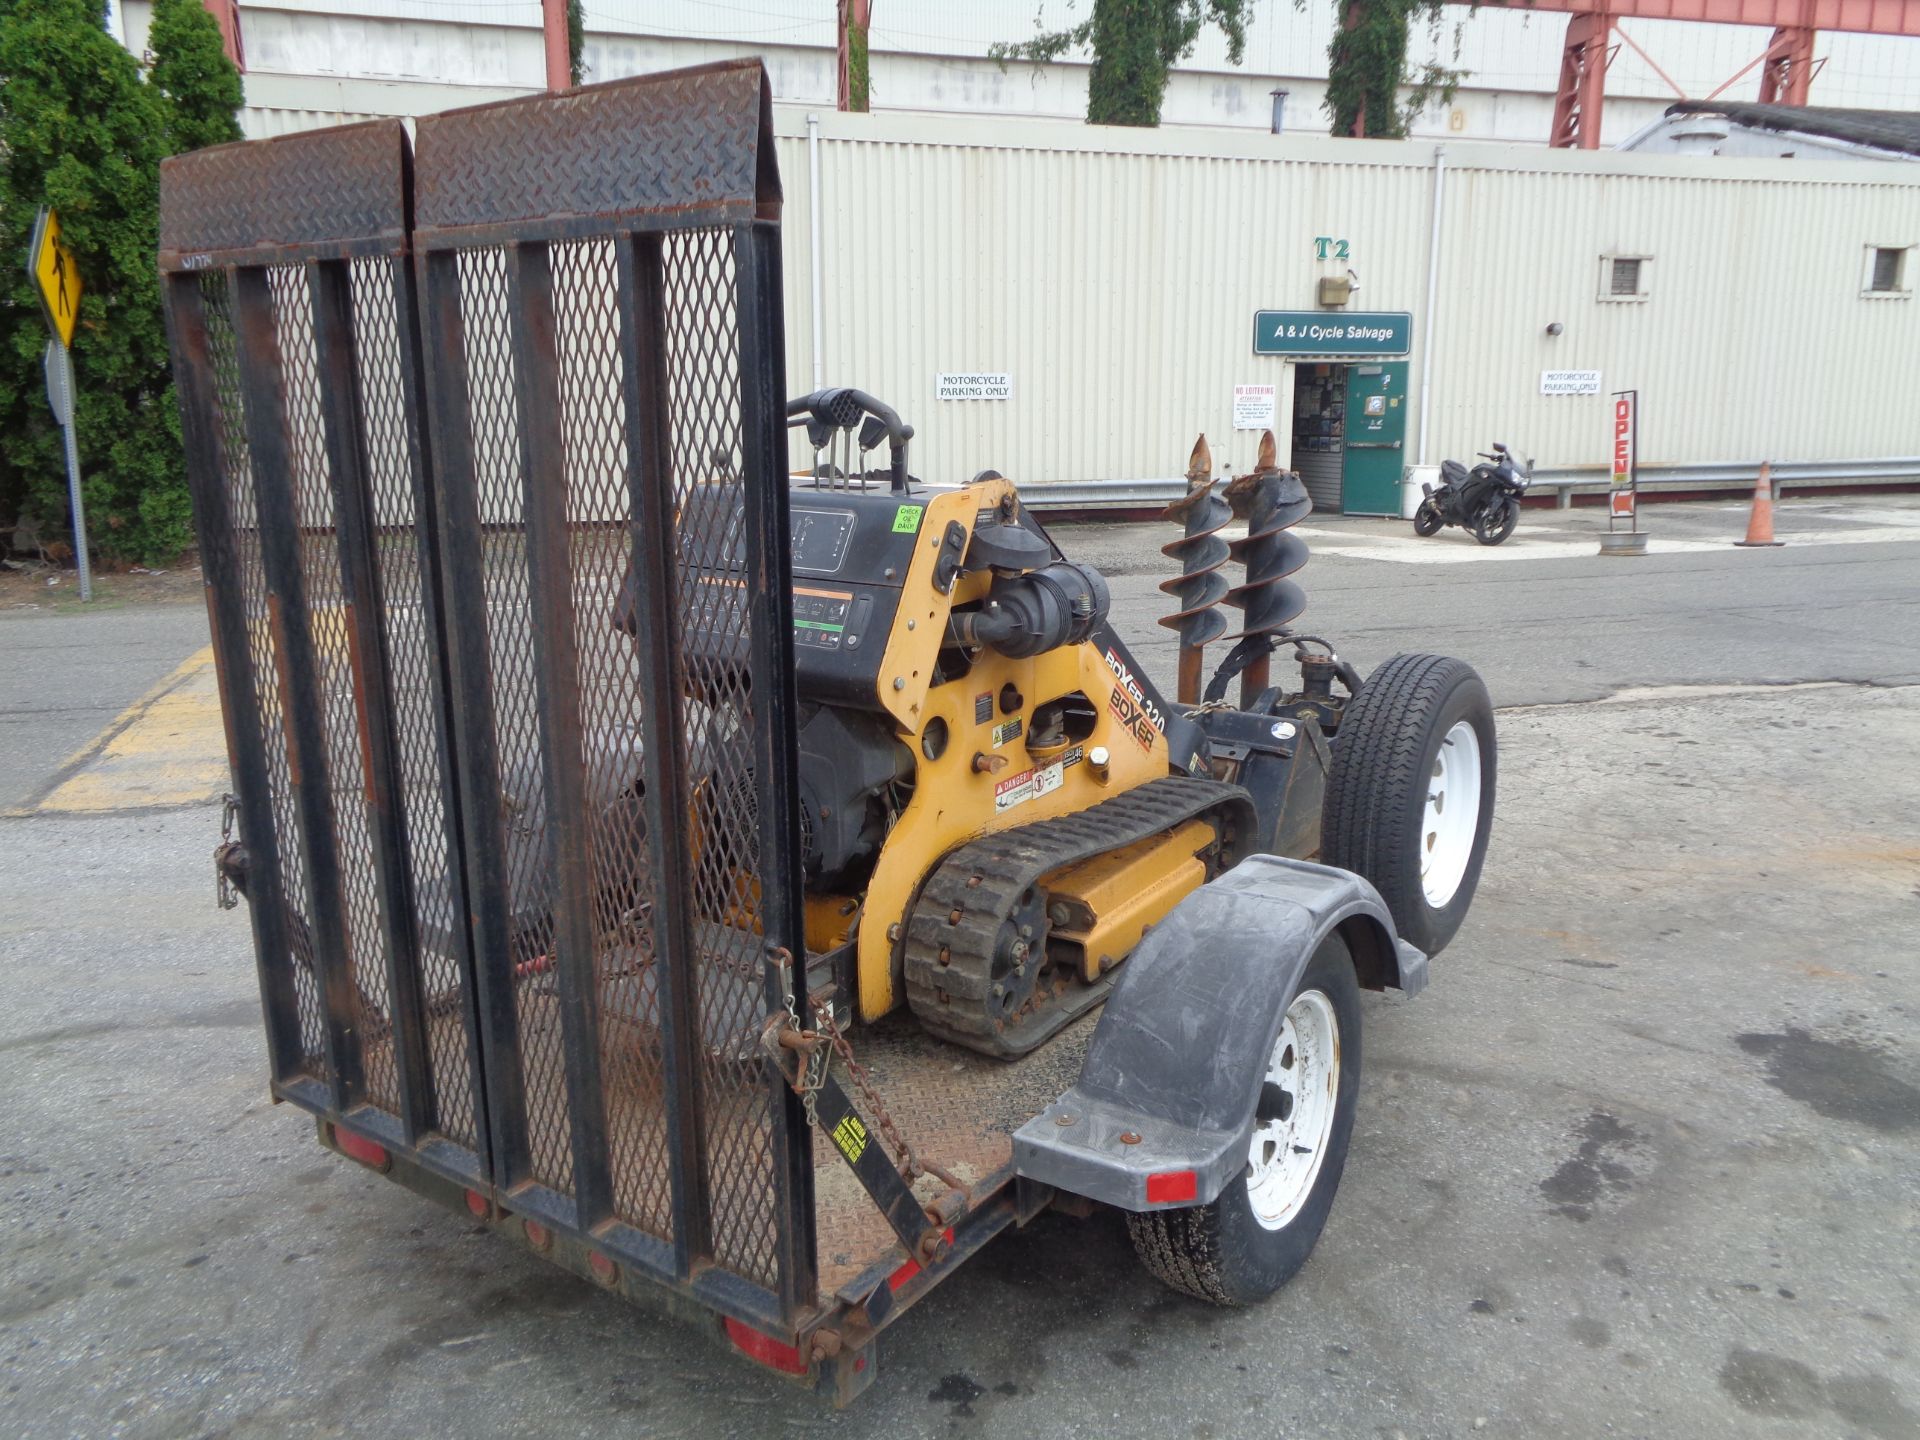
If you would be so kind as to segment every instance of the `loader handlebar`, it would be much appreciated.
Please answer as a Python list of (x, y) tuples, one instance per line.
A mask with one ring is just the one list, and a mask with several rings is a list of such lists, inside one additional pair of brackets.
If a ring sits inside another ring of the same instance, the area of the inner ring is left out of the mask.
[(861, 450), (871, 449), (883, 435), (889, 443), (891, 490), (904, 493), (908, 487), (907, 446), (914, 433), (913, 427), (902, 420), (896, 410), (864, 392), (850, 387), (829, 387), (792, 399), (787, 404), (789, 427), (806, 422), (818, 447), (824, 433), (836, 429), (851, 429), (865, 417), (870, 417), (861, 428)]

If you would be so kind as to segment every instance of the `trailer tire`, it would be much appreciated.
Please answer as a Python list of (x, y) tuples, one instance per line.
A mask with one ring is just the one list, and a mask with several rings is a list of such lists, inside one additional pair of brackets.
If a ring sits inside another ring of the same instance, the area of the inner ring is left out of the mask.
[[(1160, 1282), (1199, 1299), (1226, 1306), (1246, 1306), (1271, 1296), (1303, 1267), (1326, 1223), (1342, 1175), (1356, 1110), (1361, 1062), (1359, 989), (1350, 952), (1337, 934), (1325, 937), (1301, 978), (1266, 1073), (1254, 1080), (1264, 1091), (1286, 1052), (1305, 1084), (1326, 1090), (1328, 1114), (1299, 1098), (1288, 1107), (1290, 1117), (1311, 1130), (1272, 1132), (1257, 1120), (1247, 1164), (1209, 1205), (1126, 1215), (1129, 1235), (1144, 1266)], [(1259, 1161), (1263, 1149), (1283, 1166), (1305, 1164), (1306, 1174), (1287, 1175)], [(1316, 1142), (1303, 1162), (1292, 1158), (1300, 1139)], [(1318, 1065), (1308, 1060), (1307, 1035), (1321, 1051)]]
[(1483, 681), (1466, 661), (1428, 654), (1404, 654), (1390, 658), (1370, 676), (1346, 708), (1334, 740), (1322, 816), (1322, 861), (1361, 874), (1380, 892), (1400, 935), (1431, 957), (1443, 949), (1463, 923), (1480, 876), (1489, 837), (1495, 797), (1496, 749), (1492, 707)]

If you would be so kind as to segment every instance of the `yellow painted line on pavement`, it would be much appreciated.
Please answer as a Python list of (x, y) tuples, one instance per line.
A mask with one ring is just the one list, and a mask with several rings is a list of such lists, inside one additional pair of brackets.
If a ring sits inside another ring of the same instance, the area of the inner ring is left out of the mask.
[(197, 651), (120, 715), (96, 740), (68, 760), (52, 790), (16, 814), (89, 813), (182, 805), (216, 800), (228, 788), (225, 743), (211, 646)]

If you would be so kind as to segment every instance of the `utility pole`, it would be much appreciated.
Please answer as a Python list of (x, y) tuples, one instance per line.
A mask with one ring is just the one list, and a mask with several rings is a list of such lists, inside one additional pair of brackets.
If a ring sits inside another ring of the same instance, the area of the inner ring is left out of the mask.
[(558, 93), (571, 88), (571, 72), (567, 0), (542, 0), (546, 85), (549, 93)]

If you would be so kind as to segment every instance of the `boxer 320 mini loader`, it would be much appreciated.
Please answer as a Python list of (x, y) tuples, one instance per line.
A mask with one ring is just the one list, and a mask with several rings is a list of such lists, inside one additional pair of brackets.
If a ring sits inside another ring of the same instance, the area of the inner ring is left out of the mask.
[[(1324, 642), (1296, 632), (1305, 492), (1272, 458), (1221, 491), (1197, 449), (1168, 581), (1181, 683), (1169, 699), (1111, 625), (1103, 577), (1061, 553), (1006, 477), (924, 483), (908, 472), (909, 425), (853, 389), (785, 401), (777, 177), (764, 75), (749, 61), (422, 118), (414, 147), (395, 121), (203, 150), (164, 166), (161, 259), (234, 778), (239, 833), (216, 852), (219, 877), (249, 901), (274, 1096), (314, 1113), (322, 1142), (605, 1286), (708, 1316), (739, 1351), (846, 1399), (873, 1380), (878, 1332), (994, 1235), (1049, 1208), (1122, 1210), (1145, 1265), (1167, 1284), (1223, 1304), (1262, 1299), (1301, 1266), (1327, 1219), (1352, 1127), (1360, 1068), (1360, 989), (1418, 991), (1473, 895), (1492, 813), (1495, 741), (1485, 688), (1460, 661), (1401, 654), (1363, 681)], [(789, 423), (812, 439), (813, 466), (789, 475)], [(1201, 694), (1205, 646), (1225, 657)], [(1273, 684), (1276, 648), (1300, 666)]]

